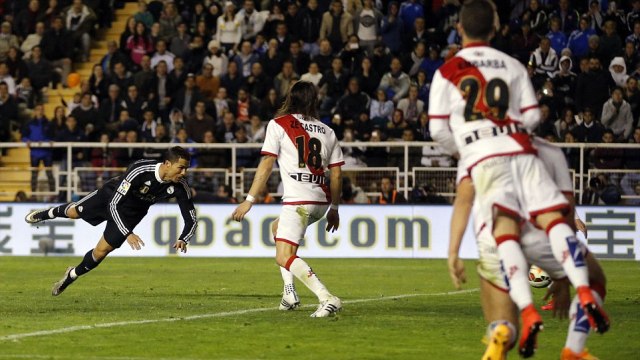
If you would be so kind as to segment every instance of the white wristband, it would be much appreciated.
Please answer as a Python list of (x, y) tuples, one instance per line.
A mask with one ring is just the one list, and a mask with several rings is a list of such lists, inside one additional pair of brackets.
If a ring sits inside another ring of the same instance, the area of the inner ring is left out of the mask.
[(331, 210), (338, 210), (338, 205), (336, 204), (331, 204), (330, 207)]
[(255, 197), (249, 194), (246, 197), (246, 201), (250, 201), (248, 202), (253, 203), (255, 202)]

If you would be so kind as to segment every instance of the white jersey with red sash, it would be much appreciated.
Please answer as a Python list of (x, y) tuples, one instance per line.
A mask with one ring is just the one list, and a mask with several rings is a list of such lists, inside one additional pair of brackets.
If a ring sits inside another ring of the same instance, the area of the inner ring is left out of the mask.
[(531, 145), (526, 129), (533, 130), (539, 121), (537, 100), (525, 68), (515, 59), (497, 50), (481, 44), (470, 44), (439, 68), (434, 77), (430, 91), (429, 114), (431, 120), (431, 132), (434, 139), (439, 142), (451, 153), (458, 151), (469, 170), (483, 160), (491, 157), (529, 153), (535, 155), (535, 150)]
[(325, 171), (331, 167), (344, 165), (343, 154), (333, 130), (318, 120), (312, 119), (308, 120), (298, 114), (280, 116), (270, 121), (267, 128), (265, 141), (261, 151), (261, 155), (269, 155), (277, 157), (284, 189), (283, 204), (287, 205), (308, 204), (327, 204), (331, 202), (331, 197)]

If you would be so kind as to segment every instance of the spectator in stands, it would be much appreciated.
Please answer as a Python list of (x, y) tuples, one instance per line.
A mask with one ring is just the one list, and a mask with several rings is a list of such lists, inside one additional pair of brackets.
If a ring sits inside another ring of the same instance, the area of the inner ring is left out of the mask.
[(274, 118), (277, 112), (281, 105), (281, 101), (279, 99), (276, 91), (274, 88), (270, 88), (267, 93), (267, 95), (262, 101), (260, 105), (259, 116), (260, 114), (261, 119), (266, 121)]
[(342, 120), (348, 124), (356, 121), (361, 113), (368, 113), (371, 101), (368, 95), (360, 90), (358, 79), (352, 76), (348, 83), (347, 92), (338, 100), (335, 112), (340, 114)]
[[(259, 149), (255, 148), (245, 147), (240, 147), (236, 149), (236, 166), (241, 169), (244, 168), (253, 168), (257, 167), (257, 161), (259, 158)], [(250, 141), (247, 135), (247, 129), (243, 126), (239, 126), (236, 131), (234, 135), (235, 137), (232, 142), (238, 144), (246, 144), (250, 142)]]
[(419, 117), (418, 123), (415, 128), (416, 132), (416, 141), (433, 141), (430, 135), (429, 124), (429, 117), (427, 112), (422, 112)]
[(580, 20), (579, 25), (579, 29), (573, 31), (570, 35), (568, 39), (567, 44), (568, 48), (571, 49), (573, 55), (577, 58), (581, 58), (587, 55), (589, 48), (589, 38), (597, 33), (590, 26), (590, 18), (583, 16)]
[(324, 97), (320, 106), (320, 116), (326, 116), (334, 107), (339, 99), (344, 95), (348, 80), (347, 78), (348, 74), (343, 68), (342, 60), (338, 57), (335, 57), (332, 62), (331, 70), (324, 74), (319, 84), (320, 90), (320, 94), (324, 96)]
[(165, 61), (160, 61), (155, 68), (155, 75), (152, 81), (150, 99), (152, 109), (163, 117), (169, 111), (175, 87), (168, 76), (167, 65)]
[(210, 64), (205, 64), (202, 69), (202, 74), (197, 76), (195, 81), (198, 88), (203, 98), (211, 100), (215, 98), (220, 86), (220, 79), (216, 76), (213, 75), (213, 66)]
[(629, 77), (626, 82), (624, 89), (624, 100), (630, 104), (632, 115), (633, 120), (634, 118), (634, 127), (637, 126), (640, 119), (640, 90), (638, 86), (638, 79), (631, 77)]
[(359, 187), (352, 183), (351, 177), (345, 176), (342, 179), (342, 188), (341, 203), (346, 204), (366, 204), (370, 202), (365, 192)]
[(531, 0), (528, 7), (522, 14), (520, 18), (521, 22), (528, 22), (530, 26), (532, 31), (541, 37), (546, 33), (547, 29), (547, 15), (545, 9), (542, 8), (538, 0)]
[(147, 28), (151, 27), (154, 22), (154, 20), (153, 15), (149, 12), (147, 8), (147, 4), (145, 0), (139, 0), (138, 3), (138, 11), (134, 14), (134, 18), (136, 22), (140, 22), (144, 24)]
[(533, 65), (535, 69), (535, 76), (540, 76), (546, 78), (550, 78), (557, 69), (558, 65), (558, 58), (556, 52), (551, 46), (550, 38), (541, 38), (540, 45), (531, 55), (528, 62)]
[(402, 59), (402, 67), (404, 71), (408, 73), (409, 76), (413, 76), (417, 74), (418, 70), (420, 70), (424, 60), (428, 57), (426, 45), (421, 41), (416, 43), (411, 52), (408, 52)]
[(189, 49), (189, 45), (191, 42), (191, 36), (187, 32), (187, 25), (181, 21), (177, 28), (177, 33), (170, 41), (169, 51), (179, 58), (184, 58), (184, 57)]
[(19, 113), (21, 118), (25, 118), (24, 114), (29, 114), (31, 109), (35, 108), (36, 98), (36, 90), (31, 86), (31, 81), (28, 77), (24, 77), (16, 88), (16, 99), (19, 105)]
[(251, 73), (251, 69), (253, 64), (259, 61), (258, 55), (253, 52), (252, 45), (250, 41), (246, 40), (242, 42), (240, 48), (240, 52), (234, 56), (232, 60), (236, 63), (242, 77), (248, 77)]
[(236, 19), (240, 22), (241, 26), (242, 39), (247, 41), (254, 42), (258, 34), (261, 33), (265, 25), (266, 18), (255, 9), (255, 4), (253, 0), (244, 0), (243, 7), (236, 15)]
[(217, 40), (213, 40), (209, 42), (208, 47), (210, 54), (209, 56), (205, 57), (203, 65), (210, 64), (213, 68), (213, 76), (219, 77), (226, 74), (227, 69), (229, 61), (227, 57), (220, 48), (220, 42)]
[(290, 45), (289, 52), (287, 59), (292, 62), (294, 72), (298, 74), (304, 74), (308, 70), (311, 61), (310, 56), (302, 51), (301, 43), (298, 41), (292, 41)]
[(430, 41), (425, 25), (425, 20), (423, 17), (419, 17), (414, 20), (413, 26), (413, 30), (409, 31), (407, 28), (408, 33), (406, 33), (403, 39), (404, 43), (404, 50), (407, 52), (413, 51), (418, 43), (427, 43)]
[[(87, 141), (83, 129), (80, 128), (77, 121), (74, 116), (70, 115), (66, 119), (66, 128), (60, 132), (55, 140), (61, 142), (82, 142)], [(87, 157), (86, 148), (72, 147), (72, 167), (79, 167), (85, 164)], [(60, 168), (66, 170), (68, 169), (67, 157), (63, 156)], [(65, 183), (67, 177), (62, 177), (61, 184)]]
[(297, 27), (300, 32), (299, 36), (301, 41), (303, 42), (303, 51), (313, 57), (315, 57), (320, 51), (318, 42), (322, 20), (323, 13), (318, 9), (318, 0), (309, 0), (306, 7), (304, 7), (300, 10), (297, 22), (298, 22)]
[(418, 99), (418, 87), (414, 85), (410, 85), (409, 90), (409, 94), (407, 98), (404, 98), (398, 101), (397, 109), (401, 110), (404, 116), (404, 119), (410, 124), (417, 124), (419, 116), (426, 109), (423, 101)]
[(271, 80), (267, 74), (263, 69), (263, 65), (259, 62), (253, 64), (250, 76), (246, 78), (246, 85), (250, 94), (255, 97), (259, 99), (264, 99), (269, 89), (274, 86)]
[(173, 69), (169, 73), (168, 77), (169, 77), (171, 82), (176, 85), (174, 90), (177, 91), (181, 90), (184, 86), (188, 73), (185, 68), (184, 61), (181, 57), (174, 57), (173, 64)]
[(602, 70), (600, 59), (597, 57), (590, 57), (588, 72), (579, 75), (577, 81), (575, 99), (576, 107), (578, 112), (583, 112), (585, 107), (590, 107), (595, 114), (601, 114), (603, 105), (607, 100), (609, 96), (609, 90), (612, 85), (612, 80), (610, 74)]
[(130, 36), (134, 35), (136, 31), (136, 26), (137, 22), (133, 16), (131, 16), (127, 18), (125, 30), (121, 33), (119, 40), (120, 47), (119, 48), (123, 53), (127, 53), (127, 40), (128, 40)]
[[(590, 158), (593, 167), (600, 169), (621, 169), (623, 164), (624, 156), (624, 150), (621, 148), (609, 148), (601, 147), (593, 150)], [(605, 129), (602, 139), (602, 142), (606, 144), (611, 144), (615, 143), (616, 136), (611, 129)]]
[(384, 15), (381, 25), (380, 32), (382, 38), (382, 42), (387, 45), (390, 51), (395, 55), (399, 55), (403, 44), (404, 24), (402, 20), (398, 15), (399, 11), (399, 6), (397, 1), (390, 1), (388, 5), (388, 10), (385, 17)]
[(386, 93), (384, 90), (379, 89), (376, 93), (376, 99), (372, 100), (370, 108), (369, 117), (372, 123), (380, 127), (386, 126), (387, 123), (390, 122), (394, 111), (394, 106), (392, 100), (387, 100)]
[(633, 29), (632, 33), (625, 38), (625, 42), (627, 43), (631, 43), (634, 47), (636, 51), (640, 51), (640, 19), (637, 19), (632, 25)]
[(233, 113), (229, 111), (224, 113), (223, 118), (222, 124), (219, 125), (214, 132), (217, 142), (224, 143), (231, 143), (235, 137), (235, 133), (238, 127)]
[(557, 98), (565, 105), (572, 105), (574, 101), (574, 96), (576, 88), (577, 79), (577, 75), (571, 71), (572, 67), (572, 59), (568, 56), (564, 56), (560, 58), (559, 69), (552, 76), (552, 80)]
[(572, 132), (578, 125), (575, 119), (575, 115), (573, 109), (570, 107), (565, 107), (562, 112), (561, 116), (554, 124), (555, 128), (555, 132), (559, 139), (565, 139), (565, 135)]
[(600, 50), (603, 56), (603, 60), (605, 64), (610, 62), (614, 57), (621, 56), (622, 54), (623, 43), (620, 37), (616, 31), (616, 25), (615, 21), (611, 20), (606, 20), (604, 28), (604, 33), (600, 39)]
[(635, 72), (636, 73), (634, 76), (638, 77), (638, 71), (640, 63), (640, 56), (638, 55), (638, 51), (635, 46), (631, 42), (626, 42), (624, 48), (623, 57), (627, 71), (627, 74), (631, 75)]
[[(230, 166), (230, 155), (228, 150), (219, 148), (212, 148), (208, 147), (200, 150), (198, 154), (198, 163), (200, 167), (205, 168), (226, 168)], [(203, 143), (208, 144), (212, 144), (217, 143), (215, 136), (213, 131), (206, 131), (203, 136)]]
[(259, 115), (251, 115), (249, 123), (244, 125), (247, 131), (247, 135), (250, 142), (256, 143), (260, 143), (264, 142), (265, 137), (266, 133), (266, 127), (267, 119), (263, 122)]
[(623, 88), (626, 86), (626, 82), (629, 77), (626, 70), (626, 65), (622, 57), (614, 57), (611, 61), (608, 69), (615, 84), (615, 86)]
[(93, 9), (83, 4), (83, 0), (73, 0), (73, 5), (67, 10), (65, 15), (66, 23), (66, 27), (72, 35), (72, 39), (76, 49), (80, 50), (79, 54), (82, 62), (87, 62), (89, 58), (89, 54), (91, 42), (91, 32), (93, 32), (97, 18)]
[(352, 17), (348, 12), (344, 12), (343, 8), (343, 4), (341, 0), (333, 0), (331, 3), (331, 10), (324, 13), (322, 19), (319, 38), (329, 40), (333, 49), (342, 49), (343, 45), (348, 40), (348, 36), (354, 33)]
[(44, 33), (40, 44), (44, 58), (51, 62), (54, 68), (59, 69), (63, 84), (66, 86), (67, 77), (71, 70), (71, 59), (73, 48), (73, 44), (70, 32), (64, 29), (63, 20), (60, 16), (54, 19), (54, 20), (50, 29)]
[(216, 119), (218, 124), (222, 123), (224, 113), (229, 112), (229, 105), (231, 101), (228, 97), (226, 88), (220, 87), (213, 101), (216, 112)]
[(166, 62), (168, 72), (172, 71), (174, 67), (174, 61), (175, 55), (167, 50), (167, 43), (163, 40), (159, 40), (156, 44), (156, 51), (151, 58), (151, 67), (154, 68), (162, 61)]
[(32, 33), (35, 31), (36, 23), (41, 20), (42, 16), (42, 12), (40, 8), (40, 2), (37, 0), (30, 0), (27, 8), (23, 9), (20, 13), (18, 13), (15, 19), (15, 24), (14, 26), (16, 35), (23, 39), (27, 37), (27, 35)]
[(53, 67), (50, 62), (42, 57), (42, 51), (40, 46), (35, 46), (32, 51), (32, 57), (26, 64), (30, 79), (31, 79), (32, 85), (39, 93), (53, 81), (54, 75)]
[(280, 98), (283, 99), (286, 94), (293, 83), (299, 79), (299, 75), (294, 72), (292, 62), (288, 60), (283, 62), (282, 69), (274, 79), (274, 87)]
[(10, 47), (19, 47), (20, 44), (16, 35), (12, 34), (11, 29), (11, 23), (5, 20), (0, 26), (0, 61), (6, 61)]
[(557, 17), (561, 20), (561, 29), (565, 34), (569, 34), (578, 27), (578, 23), (580, 18), (578, 11), (571, 7), (569, 0), (559, 0), (558, 7), (551, 15)]
[(551, 42), (551, 48), (555, 50), (556, 54), (560, 54), (563, 49), (567, 47), (567, 43), (568, 39), (564, 32), (560, 31), (560, 19), (556, 17), (552, 17), (550, 21), (550, 29), (546, 36)]
[(238, 91), (237, 99), (229, 104), (229, 111), (235, 115), (236, 121), (239, 124), (247, 124), (249, 121), (251, 116), (255, 114), (259, 114), (260, 109), (258, 101), (249, 94), (246, 88), (242, 87)]
[(150, 54), (153, 50), (153, 44), (150, 38), (147, 33), (147, 28), (143, 22), (138, 22), (135, 26), (135, 33), (130, 36), (126, 41), (126, 47), (129, 52), (131, 62), (136, 65), (139, 66), (142, 60), (143, 56)]
[(552, 111), (549, 106), (549, 105), (545, 103), (540, 103), (540, 121), (538, 126), (535, 132), (536, 135), (544, 138), (548, 135), (552, 135), (557, 137), (555, 130), (554, 121), (555, 117), (552, 113)]
[(407, 202), (402, 193), (398, 192), (395, 188), (395, 185), (391, 178), (386, 176), (381, 178), (380, 184), (380, 188), (381, 192), (377, 199), (376, 199), (375, 203), (380, 204), (403, 204)]
[(391, 62), (390, 69), (382, 78), (380, 83), (379, 88), (387, 92), (389, 98), (396, 102), (406, 96), (408, 92), (410, 84), (410, 79), (408, 75), (402, 71), (400, 58), (393, 58)]
[(245, 82), (244, 78), (238, 69), (238, 65), (235, 61), (231, 61), (227, 67), (227, 72), (220, 77), (220, 86), (224, 86), (232, 99), (235, 99), (238, 92)]
[(138, 121), (130, 117), (128, 112), (126, 109), (122, 109), (119, 115), (119, 120), (117, 128), (118, 133), (125, 132), (125, 141), (126, 139), (126, 133), (130, 131), (138, 131), (140, 126)]
[[(636, 147), (634, 148), (625, 148), (624, 151), (625, 155), (624, 164), (625, 168), (629, 169), (640, 170), (640, 147)], [(640, 127), (636, 127), (633, 132), (633, 133), (628, 142), (632, 144), (640, 145)]]
[(110, 84), (108, 90), (108, 94), (107, 98), (103, 99), (100, 104), (99, 108), (101, 117), (106, 129), (111, 132), (115, 131), (118, 125), (119, 115), (123, 108), (122, 105), (122, 101), (120, 98), (120, 90), (118, 86), (114, 84)]
[(421, 63), (419, 68), (413, 75), (408, 74), (412, 76), (418, 74), (421, 70), (425, 72), (426, 78), (426, 84), (431, 82), (436, 71), (445, 62), (440, 56), (440, 47), (436, 44), (431, 44), (428, 49), (427, 56)]
[(6, 136), (10, 135), (9, 134), (8, 130), (10, 122), (18, 121), (18, 108), (16, 100), (10, 95), (8, 85), (4, 82), (0, 82), (0, 119), (5, 125)]
[(236, 17), (235, 5), (230, 1), (225, 3), (223, 16), (218, 17), (215, 38), (220, 44), (225, 53), (232, 54), (237, 53), (239, 44), (242, 38), (242, 23), (240, 19)]
[(206, 106), (204, 101), (201, 100), (196, 102), (194, 113), (185, 123), (185, 128), (189, 137), (196, 142), (203, 142), (203, 136), (206, 131), (214, 131), (216, 126), (216, 122), (214, 118), (209, 115), (205, 113)]
[(143, 142), (152, 142), (156, 138), (156, 134), (157, 128), (159, 122), (155, 120), (155, 114), (150, 110), (146, 110), (143, 115), (141, 123), (140, 132), (140, 136)]
[[(127, 167), (133, 162), (142, 159), (144, 153), (144, 149), (138, 148), (129, 147), (125, 148), (118, 149), (116, 157), (117, 162), (119, 166), (123, 167)], [(139, 142), (138, 131), (134, 130), (130, 130), (126, 132), (125, 143), (134, 144)]]
[(595, 0), (591, 0), (589, 3), (589, 7), (587, 13), (583, 16), (587, 16), (590, 18), (591, 28), (595, 30), (598, 33), (602, 33), (603, 29), (603, 24), (604, 18), (601, 10), (599, 1)]
[(126, 68), (131, 61), (129, 55), (127, 55), (128, 51), (126, 47), (127, 40), (125, 38), (125, 51), (118, 49), (118, 44), (114, 41), (107, 41), (107, 54), (104, 55), (100, 62), (103, 68), (103, 70), (108, 76), (113, 77), (115, 70), (115, 65), (118, 63), (122, 63), (126, 73)]
[(40, 44), (43, 35), (45, 31), (45, 26), (44, 22), (39, 21), (35, 27), (35, 32), (29, 34), (26, 38), (20, 45), (20, 51), (22, 52), (24, 60), (30, 60), (31, 56), (32, 49)]
[(159, 20), (160, 30), (160, 38), (165, 41), (170, 41), (170, 39), (177, 35), (177, 28), (178, 24), (182, 22), (182, 19), (176, 8), (176, 4), (172, 2), (164, 2), (164, 8)]
[[(37, 105), (34, 109), (32, 118), (22, 129), (22, 141), (26, 142), (29, 148), (31, 142), (41, 143), (54, 141), (53, 127), (44, 114), (44, 110), (42, 105)], [(38, 168), (42, 162), (45, 168), (49, 187), (49, 191), (54, 191), (55, 187), (55, 181), (51, 167), (53, 163), (52, 157), (53, 153), (52, 149), (42, 148), (31, 148), (30, 152), (31, 164), (32, 169), (31, 184), (31, 188), (32, 192), (37, 191)]]
[(377, 41), (381, 33), (380, 27), (383, 19), (383, 14), (376, 8), (374, 6), (373, 0), (364, 0), (362, 9), (356, 12), (354, 18), (354, 33), (360, 41), (360, 46), (364, 49), (367, 54), (372, 54), (374, 46)]
[(175, 98), (173, 106), (176, 108), (181, 109), (186, 118), (190, 118), (193, 113), (197, 102), (206, 100), (204, 97), (196, 86), (195, 74), (188, 74), (183, 82), (184, 86), (176, 92)]
[(110, 75), (110, 79), (111, 83), (117, 85), (121, 89), (127, 89), (133, 82), (133, 78), (131, 77), (131, 73), (126, 70), (125, 62), (118, 62), (113, 65), (113, 70)]
[(525, 23), (520, 26), (520, 28), (514, 31), (511, 37), (511, 47), (512, 51), (511, 56), (519, 60), (520, 62), (525, 63), (527, 62), (529, 58), (531, 53), (535, 50), (539, 42), (539, 38), (532, 32), (528, 23)]
[(169, 114), (169, 120), (167, 123), (167, 131), (168, 135), (171, 139), (175, 138), (179, 130), (185, 127), (185, 121), (184, 117), (182, 113), (179, 109), (172, 109)]
[(603, 125), (611, 130), (618, 142), (627, 140), (631, 134), (633, 127), (633, 121), (630, 104), (623, 99), (623, 88), (616, 87), (613, 91), (609, 100), (604, 104), (601, 119)]
[(385, 133), (389, 139), (394, 139), (398, 140), (402, 138), (402, 134), (405, 129), (410, 128), (409, 123), (405, 120), (403, 111), (399, 109), (395, 109), (391, 121), (387, 123), (385, 128)]
[(97, 97), (99, 104), (103, 100), (108, 97), (108, 88), (110, 84), (110, 80), (106, 77), (100, 64), (96, 64), (93, 68), (92, 74), (89, 80), (90, 92)]
[[(85, 134), (88, 141), (97, 141), (98, 137), (104, 126), (100, 113), (93, 103), (91, 93), (84, 93), (82, 96), (80, 105), (73, 110), (70, 115), (76, 119), (80, 128), (85, 130)], [(93, 130), (89, 131), (86, 130), (88, 125), (92, 125)]]
[(640, 0), (632, 0), (631, 3), (632, 7), (628, 13), (627, 12), (626, 23), (627, 24), (629, 33), (633, 32), (635, 28), (635, 23), (640, 20)]
[(308, 71), (309, 72), (303, 73), (303, 74), (300, 79), (301, 80), (310, 82), (317, 86), (319, 86), (319, 84), (323, 76), (322, 73), (320, 73), (318, 65), (315, 61), (313, 61), (309, 64)]
[(7, 84), (9, 91), (9, 93), (13, 96), (15, 96), (16, 87), (16, 83), (14, 78), (13, 77), (9, 72), (9, 68), (6, 62), (0, 62), (0, 82), (3, 82)]
[(124, 96), (121, 105), (122, 105), (122, 109), (126, 109), (128, 113), (131, 118), (138, 121), (142, 121), (142, 117), (145, 110), (149, 108), (149, 105), (146, 99), (142, 98), (139, 94), (138, 89), (135, 85), (129, 85), (127, 88), (127, 92)]
[(604, 128), (602, 124), (594, 118), (593, 111), (589, 108), (585, 108), (581, 116), (579, 114), (579, 119), (581, 120), (580, 124), (574, 129), (573, 133), (575, 137), (578, 142), (595, 143), (601, 142), (604, 134)]

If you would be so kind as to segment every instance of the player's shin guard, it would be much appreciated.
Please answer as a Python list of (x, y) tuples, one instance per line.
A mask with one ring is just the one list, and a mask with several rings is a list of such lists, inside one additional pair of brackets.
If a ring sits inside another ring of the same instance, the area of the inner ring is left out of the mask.
[(504, 235), (496, 238), (496, 242), (504, 278), (509, 290), (509, 295), (521, 311), (533, 302), (528, 276), (528, 272), (529, 266), (524, 256), (516, 235)]
[(71, 272), (70, 276), (74, 279), (76, 278), (72, 275), (80, 276), (90, 271), (95, 268), (99, 265), (101, 261), (97, 261), (93, 256), (93, 249), (88, 251), (85, 255), (83, 259)]
[(287, 262), (287, 269), (308, 287), (318, 298), (322, 302), (331, 298), (331, 295), (326, 288), (318, 278), (309, 265), (303, 260), (293, 255)]
[(588, 272), (585, 260), (574, 231), (566, 223), (563, 219), (558, 219), (551, 222), (546, 229), (550, 242), (553, 254), (556, 259), (562, 266), (573, 286), (577, 289), (583, 286), (588, 286)]

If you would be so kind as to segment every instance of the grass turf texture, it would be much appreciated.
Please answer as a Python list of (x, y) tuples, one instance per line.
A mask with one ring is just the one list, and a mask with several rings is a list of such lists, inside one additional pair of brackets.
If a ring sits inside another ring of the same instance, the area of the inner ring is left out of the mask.
[[(481, 314), (478, 291), (444, 295), (452, 289), (444, 260), (308, 259), (330, 290), (345, 301), (344, 310), (335, 317), (323, 319), (309, 319), (317, 300), (303, 285), (296, 282), (303, 305), (314, 305), (287, 312), (276, 310), (280, 299), (281, 281), (278, 269), (271, 259), (160, 258), (109, 258), (98, 268), (72, 285), (59, 297), (50, 296), (51, 285), (61, 277), (66, 266), (77, 263), (80, 258), (0, 257), (0, 358), (53, 359), (263, 359), (285, 358), (306, 359), (479, 359), (485, 347), (480, 341), (486, 326)], [(609, 280), (607, 308), (612, 319), (612, 330), (603, 336), (593, 335), (587, 344), (591, 352), (603, 359), (634, 359), (640, 351), (637, 335), (640, 331), (640, 264), (633, 262), (610, 262), (602, 262)], [(557, 359), (564, 342), (568, 322), (554, 319), (544, 311), (545, 329), (539, 337), (538, 359)], [(178, 320), (97, 328), (7, 340), (10, 335), (77, 326), (141, 320), (171, 319)], [(474, 261), (466, 261), (470, 281), (464, 288), (477, 290), (478, 282), (473, 270)], [(186, 316), (221, 313), (233, 313), (187, 320), (179, 319)], [(540, 305), (545, 291), (532, 289)], [(426, 294), (396, 299), (385, 298), (404, 294)], [(376, 299), (372, 301), (348, 302), (360, 299)]]

